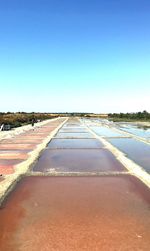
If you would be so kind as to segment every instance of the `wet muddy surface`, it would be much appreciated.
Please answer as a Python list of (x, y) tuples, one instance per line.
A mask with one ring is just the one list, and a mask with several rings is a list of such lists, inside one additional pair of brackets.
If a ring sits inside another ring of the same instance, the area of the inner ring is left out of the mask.
[(25, 149), (25, 150), (27, 149), (31, 149), (35, 147), (35, 145), (33, 144), (0, 144), (0, 150), (5, 149), (5, 150), (12, 149), (19, 149), (17, 150), (21, 149)]
[(0, 165), (6, 166), (6, 167), (10, 165), (16, 165), (20, 163), (20, 162), (24, 160), (25, 159), (0, 159)]
[(8, 149), (3, 148), (5, 149), (0, 149), (0, 153), (2, 154), (7, 152), (8, 153), (15, 153), (19, 151), (21, 153), (27, 153), (31, 152), (32, 149), (12, 149), (6, 148)]
[(30, 145), (36, 145), (37, 143), (37, 142), (32, 140), (32, 142), (25, 140), (27, 141), (18, 140), (20, 141), (13, 141), (3, 142), (1, 145), (0, 143), (0, 147), (2, 147), (6, 145), (6, 147), (9, 146), (9, 148), (11, 144), (11, 146), (15, 145), (19, 146), (22, 145), (20, 146), (24, 145), (23, 146), (25, 145), (29, 146)]
[(85, 148), (99, 148), (103, 147), (103, 144), (99, 141), (95, 139), (52, 139), (48, 145), (48, 148), (54, 149), (65, 148), (63, 149), (68, 148), (79, 148), (77, 149), (82, 148), (80, 149)]
[(13, 137), (6, 139), (1, 140), (0, 145), (0, 174), (5, 174), (5, 175), (14, 173), (15, 171), (15, 166), (20, 163), (29, 158), (29, 153), (36, 149), (37, 146), (42, 143), (45, 138), (56, 128), (55, 125), (57, 126), (60, 125), (60, 121), (59, 123), (55, 123), (47, 124), (47, 126), (45, 126), (37, 128), (37, 127), (25, 132), (23, 132), (17, 135), (14, 134)]
[(16, 138), (17, 139), (5, 140), (1, 141), (2, 144), (17, 144), (15, 143), (19, 144), (17, 143), (22, 144), (23, 142), (23, 144), (27, 143), (28, 144), (33, 144), (37, 143), (35, 144), (40, 143), (43, 141), (40, 139), (31, 139), (33, 138), (29, 139), (23, 138), (22, 139)]
[(3, 151), (1, 152), (0, 153), (0, 160), (3, 159), (7, 160), (7, 159), (11, 160), (12, 159), (23, 159), (27, 158), (28, 155), (25, 153), (20, 153), (19, 151), (17, 152), (18, 151), (14, 152), (8, 152)]
[(121, 138), (117, 139), (109, 139), (109, 142), (113, 144), (116, 147), (125, 153), (129, 158), (133, 160), (138, 164), (142, 166), (147, 172), (150, 172), (150, 145), (147, 144), (143, 142), (138, 141), (134, 139), (130, 139)]
[(51, 171), (64, 172), (96, 172), (117, 171), (125, 171), (125, 169), (115, 158), (108, 150), (103, 149), (97, 150), (99, 149), (93, 149), (88, 150), (80, 149), (71, 149), (73, 150), (67, 149), (63, 149), (59, 150), (45, 150), (34, 167), (34, 171), (47, 172)]
[[(5, 179), (2, 176), (0, 176), (0, 182), (2, 182)], [(1, 174), (0, 174), (1, 175)]]
[(146, 187), (135, 178), (127, 176), (121, 176), (119, 177), (62, 177), (34, 177), (24, 178), (17, 186), (15, 190), (9, 197), (0, 210), (0, 243), (1, 251), (38, 251), (36, 250), (45, 251), (64, 251), (81, 251), (85, 250), (90, 251), (117, 251), (115, 250), (124, 251), (130, 250), (143, 251), (149, 251), (150, 243), (150, 212), (149, 208), (150, 204), (150, 192)]
[(25, 136), (21, 136), (17, 138), (21, 140), (23, 139), (27, 139), (32, 140), (30, 139), (38, 140), (42, 140), (44, 137), (45, 136), (35, 135), (30, 136), (32, 135), (29, 136), (29, 135)]
[(12, 165), (7, 166), (5, 165), (0, 165), (0, 174), (7, 175), (15, 173), (14, 172), (14, 166)]

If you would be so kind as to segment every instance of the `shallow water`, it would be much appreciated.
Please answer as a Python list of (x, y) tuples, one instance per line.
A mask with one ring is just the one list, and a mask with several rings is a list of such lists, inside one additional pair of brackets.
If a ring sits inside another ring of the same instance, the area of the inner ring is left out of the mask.
[(53, 149), (62, 148), (71, 148), (69, 149), (74, 148), (79, 148), (77, 149), (84, 148), (99, 148), (103, 147), (103, 145), (99, 140), (93, 139), (52, 139), (48, 145), (48, 148), (55, 148)]
[(147, 129), (142, 127), (138, 128), (138, 126), (132, 125), (127, 125), (123, 127), (121, 127), (122, 130), (130, 133), (143, 138), (148, 139), (150, 136), (150, 129)]
[(93, 127), (91, 126), (90, 128), (97, 134), (101, 136), (110, 137), (123, 137), (126, 135), (122, 133), (122, 134), (118, 132), (116, 132), (112, 130), (109, 128), (104, 127), (100, 126), (101, 127), (95, 127), (97, 126)]
[(116, 147), (125, 153), (126, 153), (129, 158), (133, 160), (138, 164), (144, 168), (147, 172), (150, 172), (150, 145), (147, 144), (143, 142), (141, 142), (131, 138), (121, 138), (117, 139), (108, 139), (108, 141), (114, 145)]
[(86, 133), (69, 133), (65, 132), (65, 133), (60, 132), (56, 134), (58, 135), (55, 136), (55, 138), (69, 138), (67, 139), (72, 138), (93, 138), (93, 135), (89, 133), (84, 132)]
[(67, 122), (63, 125), (64, 129), (66, 127), (84, 127), (84, 125), (82, 125), (79, 123), (69, 123), (71, 122), (67, 123)]
[(60, 150), (45, 150), (34, 167), (34, 171), (48, 172), (49, 171), (54, 170), (58, 172), (96, 172), (117, 171), (125, 171), (125, 169), (115, 158), (108, 150), (102, 149), (93, 149), (88, 150), (82, 149), (71, 149), (73, 150), (67, 149), (62, 149)]
[(59, 131), (59, 132), (64, 133), (88, 133), (88, 130), (86, 128), (82, 127), (62, 127)]
[(84, 250), (89, 251), (113, 251), (117, 250), (124, 251), (130, 250), (143, 251), (149, 251), (150, 243), (150, 212), (149, 208), (150, 204), (150, 191), (141, 183), (136, 178), (125, 176), (118, 177), (82, 177), (78, 178), (66, 177), (31, 177), (25, 178), (21, 181), (0, 210), (0, 243), (1, 251), (38, 251), (82, 251)]

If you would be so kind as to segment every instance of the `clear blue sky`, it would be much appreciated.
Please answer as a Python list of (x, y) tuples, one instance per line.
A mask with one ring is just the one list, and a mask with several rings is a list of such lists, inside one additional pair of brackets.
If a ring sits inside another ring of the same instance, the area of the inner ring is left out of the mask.
[(68, 111), (103, 112), (131, 112), (142, 110), (146, 110), (150, 112), (150, 0), (144, 0), (54, 0), (0, 0), (0, 111), (32, 111), (63, 112)]

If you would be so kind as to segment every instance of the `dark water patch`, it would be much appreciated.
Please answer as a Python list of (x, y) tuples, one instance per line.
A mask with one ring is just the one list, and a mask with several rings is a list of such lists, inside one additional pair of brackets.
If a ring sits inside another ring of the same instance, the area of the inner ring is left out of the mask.
[(66, 128), (64, 128), (64, 127), (60, 129), (59, 132), (64, 133), (72, 133), (70, 132), (75, 133), (86, 133), (89, 131), (85, 128), (68, 128), (70, 127)]
[(52, 139), (48, 145), (48, 148), (52, 149), (53, 147), (54, 149), (61, 148), (79, 148), (77, 149), (84, 148), (99, 148), (103, 147), (103, 144), (99, 141), (95, 139)]
[(150, 172), (150, 145), (147, 144), (143, 142), (130, 138), (120, 138), (118, 139), (109, 139), (108, 141), (111, 143), (116, 147), (126, 154), (127, 154), (127, 156), (141, 166), (148, 172)]
[(54, 170), (58, 172), (92, 172), (121, 171), (125, 171), (125, 169), (115, 158), (108, 150), (102, 149), (93, 149), (88, 150), (80, 149), (75, 150), (75, 149), (69, 150), (71, 149), (52, 150), (48, 150), (47, 148), (42, 154), (33, 169), (35, 171), (48, 172), (52, 170)]
[(93, 138), (93, 135), (89, 133), (66, 133), (68, 132), (64, 133), (60, 132), (56, 134), (55, 138), (69, 138), (67, 139), (72, 138)]

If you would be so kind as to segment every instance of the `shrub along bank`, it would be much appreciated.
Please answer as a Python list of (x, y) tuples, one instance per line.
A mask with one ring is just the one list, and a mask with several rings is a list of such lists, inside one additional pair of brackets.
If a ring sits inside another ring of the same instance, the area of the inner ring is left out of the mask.
[(149, 123), (150, 119), (150, 113), (146, 112), (148, 111), (142, 111), (144, 112), (130, 113), (109, 113), (108, 115), (108, 119), (118, 122), (116, 121), (148, 121)]
[(53, 118), (58, 117), (58, 115), (45, 113), (23, 113), (25, 112), (13, 113), (8, 112), (6, 113), (0, 113), (0, 126), (3, 125), (10, 125), (11, 128), (13, 128), (29, 124), (33, 122), (35, 123), (41, 121), (48, 119), (52, 119)]

